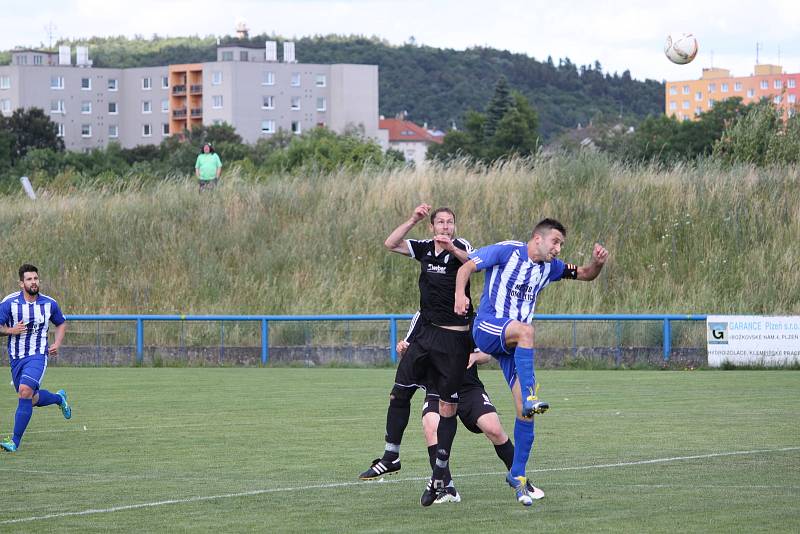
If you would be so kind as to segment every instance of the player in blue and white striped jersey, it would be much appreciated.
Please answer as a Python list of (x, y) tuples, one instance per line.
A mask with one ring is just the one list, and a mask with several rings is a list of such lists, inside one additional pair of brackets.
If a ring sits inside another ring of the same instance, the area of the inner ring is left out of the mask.
[[(13, 437), (0, 442), (0, 447), (9, 452), (15, 452), (19, 447), (25, 430), (31, 418), (34, 406), (59, 405), (65, 419), (71, 418), (71, 410), (64, 389), (54, 393), (40, 388), (46, 371), (48, 355), (55, 356), (64, 338), (66, 327), (65, 319), (56, 301), (48, 296), (39, 293), (39, 283), (38, 268), (29, 264), (24, 264), (19, 268), (20, 290), (5, 297), (0, 305), (0, 334), (8, 336), (8, 351), (13, 382), (18, 394), (18, 405), (15, 416)], [(53, 345), (48, 345), (48, 332), (51, 321), (55, 326), (55, 335)]]
[(505, 480), (516, 490), (518, 501), (527, 506), (533, 502), (526, 488), (525, 470), (534, 439), (533, 414), (546, 411), (550, 406), (537, 398), (534, 368), (534, 329), (532, 325), (537, 295), (549, 284), (562, 279), (593, 280), (598, 276), (608, 257), (608, 251), (598, 243), (594, 245), (591, 262), (581, 268), (557, 259), (566, 238), (566, 230), (561, 223), (553, 219), (544, 219), (536, 225), (528, 242), (506, 241), (481, 248), (469, 255), (469, 260), (459, 269), (456, 279), (455, 313), (465, 315), (469, 306), (469, 299), (464, 290), (472, 273), (482, 269), (486, 271), (484, 288), (478, 313), (474, 323), (473, 334), (476, 345), (481, 351), (492, 355), (498, 360), (515, 401), (517, 415), (514, 432), (515, 449), (513, 464)]

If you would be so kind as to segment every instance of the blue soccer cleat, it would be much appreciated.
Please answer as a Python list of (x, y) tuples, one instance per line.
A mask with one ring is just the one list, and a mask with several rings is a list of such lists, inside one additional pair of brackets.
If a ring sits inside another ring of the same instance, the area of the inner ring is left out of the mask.
[(68, 403), (67, 398), (67, 393), (62, 389), (56, 393), (61, 397), (61, 402), (60, 407), (63, 415), (66, 420), (70, 419), (72, 414), (71, 412), (71, 408)]
[(518, 502), (519, 502), (525, 506), (530, 506), (533, 504), (533, 500), (528, 491), (527, 486), (527, 479), (523, 476), (513, 477), (509, 471), (506, 477), (506, 481), (515, 491)]
[(523, 400), (522, 407), (522, 416), (528, 418), (532, 417), (535, 414), (541, 414), (545, 412), (549, 409), (549, 403), (538, 399), (538, 394), (539, 384), (537, 383), (535, 387), (535, 392), (529, 389), (529, 395)]
[(1, 442), (0, 443), (0, 448), (8, 452), (14, 452), (17, 450), (17, 446), (11, 438), (7, 437)]

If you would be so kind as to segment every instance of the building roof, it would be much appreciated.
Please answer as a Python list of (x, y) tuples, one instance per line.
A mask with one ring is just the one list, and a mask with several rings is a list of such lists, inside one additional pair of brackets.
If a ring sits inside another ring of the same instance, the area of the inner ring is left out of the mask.
[(435, 136), (425, 129), (417, 125), (412, 122), (399, 119), (381, 119), (379, 122), (379, 129), (388, 130), (389, 134), (388, 137), (390, 142), (405, 142), (403, 141), (414, 142), (443, 143), (443, 136)]

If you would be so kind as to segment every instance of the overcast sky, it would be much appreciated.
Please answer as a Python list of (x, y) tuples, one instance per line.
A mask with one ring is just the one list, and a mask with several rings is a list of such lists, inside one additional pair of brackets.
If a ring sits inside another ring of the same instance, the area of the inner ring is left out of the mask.
[[(630, 70), (635, 79), (677, 80), (699, 78), (703, 67), (713, 66), (731, 69), (734, 76), (750, 75), (756, 60), (756, 43), (761, 43), (760, 63), (781, 63), (787, 73), (800, 72), (800, 0), (765, 0), (745, 2), (714, 0), (627, 1), (583, 0), (243, 0), (35, 0), (2, 0), (3, 14), (0, 20), (0, 49), (7, 50), (16, 46), (35, 47), (49, 43), (48, 28), (52, 22), (54, 38), (123, 35), (161, 36), (214, 35), (232, 34), (237, 20), (245, 20), (252, 34), (273, 33), (286, 37), (328, 34), (377, 36), (399, 46), (413, 36), (417, 43), (436, 47), (462, 49), (474, 46), (487, 46), (530, 55), (539, 60), (568, 57), (577, 65), (600, 61), (606, 72)], [(672, 32), (692, 32), (700, 42), (700, 55), (688, 66), (674, 66), (662, 55), (665, 36)], [(301, 46), (296, 53), (299, 62), (304, 60)]]

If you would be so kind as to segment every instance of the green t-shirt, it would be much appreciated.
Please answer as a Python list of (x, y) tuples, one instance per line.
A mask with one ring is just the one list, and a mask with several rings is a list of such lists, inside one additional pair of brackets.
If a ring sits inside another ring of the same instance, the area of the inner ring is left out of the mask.
[(220, 159), (216, 153), (200, 153), (197, 158), (195, 168), (199, 170), (199, 180), (211, 180), (216, 178), (216, 170), (222, 166)]

